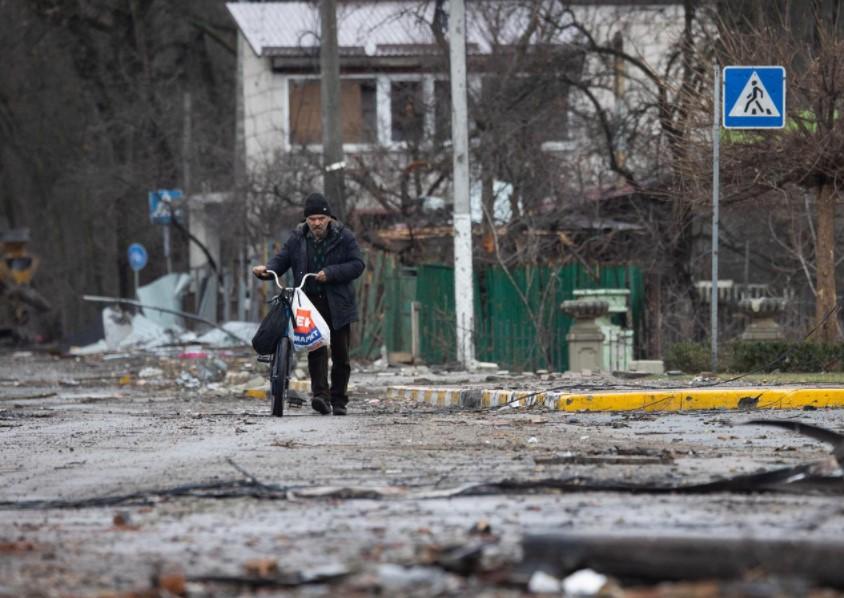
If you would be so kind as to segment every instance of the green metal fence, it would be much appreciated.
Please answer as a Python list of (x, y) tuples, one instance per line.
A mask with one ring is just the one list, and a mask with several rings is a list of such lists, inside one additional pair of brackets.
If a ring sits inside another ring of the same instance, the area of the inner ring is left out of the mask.
[[(640, 269), (630, 265), (601, 266), (588, 269), (580, 264), (569, 264), (557, 267), (525, 266), (507, 271), (500, 267), (484, 267), (476, 269), (474, 282), (476, 355), (479, 360), (497, 362), (501, 367), (522, 371), (540, 369), (563, 371), (569, 367), (566, 337), (572, 320), (558, 309), (561, 302), (573, 298), (574, 289), (621, 288), (630, 290), (630, 312), (633, 322), (621, 321), (625, 316), (616, 316), (617, 322), (635, 330), (638, 337), (643, 311), (643, 281)], [(422, 265), (415, 268), (399, 267), (393, 256), (378, 255), (370, 264), (368, 289), (364, 297), (368, 332), (364, 329), (360, 356), (372, 356), (372, 349), (383, 343), (390, 352), (411, 352), (411, 303), (416, 300), (419, 304), (420, 354), (426, 363), (445, 363), (455, 361), (456, 332), (454, 279), (452, 266)]]

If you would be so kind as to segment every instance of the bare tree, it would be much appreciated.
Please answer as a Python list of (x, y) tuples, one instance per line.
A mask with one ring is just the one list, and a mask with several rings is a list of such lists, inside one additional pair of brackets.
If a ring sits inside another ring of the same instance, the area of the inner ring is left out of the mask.
[[(25, 3), (5, 0), (0, 4), (3, 54), (18, 67), (4, 70), (0, 78), (0, 122), (9, 135), (1, 135), (3, 210), (10, 225), (32, 227), (34, 248), (44, 256), (41, 279), (50, 283), (72, 333), (98, 317), (95, 308), (84, 307), (77, 297), (86, 292), (129, 295), (130, 289), (126, 249), (131, 242), (142, 241), (151, 249), (151, 262), (143, 278), (162, 272), (159, 231), (148, 224), (146, 197), (149, 190), (182, 186), (184, 169), (191, 168), (196, 188), (229, 188), (233, 121), (234, 31), (222, 2), (135, 0), (119, 3), (78, 2), (74, 0), (35, 0)], [(182, 132), (186, 121), (182, 100), (185, 90), (192, 92), (193, 135), (188, 157), (182, 154)], [(186, 260), (186, 243), (178, 242), (174, 248), (176, 261)]]
[[(780, 131), (729, 136), (724, 151), (725, 195), (728, 202), (745, 202), (754, 197), (759, 206), (774, 205), (778, 198), (789, 199), (793, 234), (787, 246), (804, 274), (814, 271), (813, 291), (816, 297), (815, 323), (819, 328), (814, 338), (829, 342), (842, 338), (838, 312), (836, 272), (836, 205), (839, 195), (839, 181), (844, 173), (844, 128), (839, 117), (844, 81), (844, 65), (840, 58), (844, 49), (838, 2), (814, 1), (807, 12), (806, 4), (785, 1), (766, 4), (766, 9), (729, 12), (720, 22), (721, 55), (724, 64), (782, 64), (788, 69), (787, 125)], [(809, 208), (813, 213), (813, 221), (793, 216)]]

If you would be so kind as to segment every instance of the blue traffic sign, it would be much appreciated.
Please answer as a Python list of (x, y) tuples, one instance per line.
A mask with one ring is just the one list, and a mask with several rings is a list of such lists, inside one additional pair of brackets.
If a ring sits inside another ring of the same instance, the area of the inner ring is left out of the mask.
[(128, 258), (129, 264), (133, 271), (138, 272), (144, 268), (148, 261), (148, 254), (144, 246), (138, 243), (132, 243), (128, 249)]
[(181, 190), (175, 189), (171, 190), (164, 190), (152, 191), (148, 193), (148, 198), (150, 221), (154, 224), (171, 224), (174, 215), (177, 221), (182, 221), (182, 199), (183, 195)]
[(750, 129), (781, 128), (785, 126), (786, 103), (786, 75), (785, 68), (780, 66), (726, 66), (723, 71), (723, 126), (728, 129)]

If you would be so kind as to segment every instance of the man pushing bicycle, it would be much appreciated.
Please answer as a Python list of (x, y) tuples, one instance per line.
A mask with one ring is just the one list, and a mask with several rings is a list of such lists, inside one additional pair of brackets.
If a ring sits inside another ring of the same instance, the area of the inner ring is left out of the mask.
[(347, 389), (351, 371), (349, 352), (350, 348), (350, 324), (358, 319), (356, 299), (352, 282), (361, 275), (365, 268), (361, 252), (353, 232), (334, 218), (325, 197), (319, 193), (312, 193), (306, 198), (304, 208), (305, 221), (294, 229), (278, 254), (266, 264), (253, 267), (252, 272), (258, 279), (267, 280), (272, 277), (268, 270), (275, 271), (280, 277), (290, 268), (294, 276), (294, 286), (298, 286), (307, 273), (316, 274), (306, 279), (304, 287), (305, 293), (329, 325), (331, 340), (330, 348), (332, 363), (329, 387), (328, 362), (328, 347), (322, 347), (308, 353), (308, 367), (311, 380), (312, 397), (311, 404), (314, 410), (322, 414), (346, 415), (348, 399)]

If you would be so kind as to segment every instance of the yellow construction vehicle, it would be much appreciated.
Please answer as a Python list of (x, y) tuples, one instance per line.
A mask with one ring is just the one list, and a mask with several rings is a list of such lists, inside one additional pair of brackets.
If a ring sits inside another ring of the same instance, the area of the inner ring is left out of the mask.
[(38, 258), (29, 253), (27, 248), (30, 238), (28, 229), (13, 229), (0, 232), (0, 337), (9, 338), (18, 343), (41, 343), (57, 340), (62, 333), (58, 315), (47, 300), (32, 285), (32, 280), (38, 265)]

